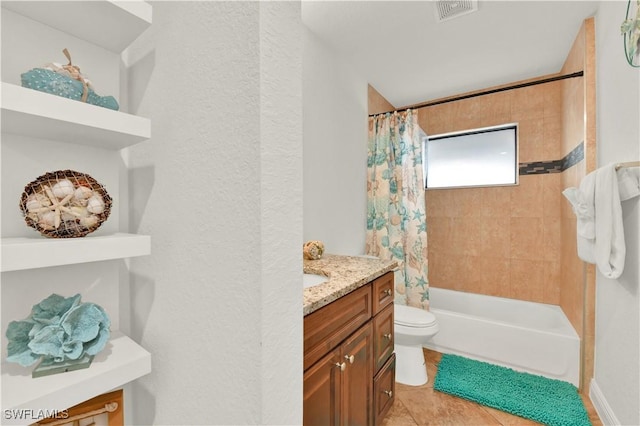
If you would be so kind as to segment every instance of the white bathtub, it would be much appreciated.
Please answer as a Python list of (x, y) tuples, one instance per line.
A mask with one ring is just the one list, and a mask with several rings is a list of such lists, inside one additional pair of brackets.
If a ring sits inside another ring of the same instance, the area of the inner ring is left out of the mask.
[(430, 301), (431, 311), (436, 317), (441, 329), (425, 347), (444, 353), (451, 353), (508, 367), (519, 371), (523, 371), (569, 382), (579, 386), (580, 354), (580, 341), (577, 334), (559, 306), (454, 291), (430, 287)]

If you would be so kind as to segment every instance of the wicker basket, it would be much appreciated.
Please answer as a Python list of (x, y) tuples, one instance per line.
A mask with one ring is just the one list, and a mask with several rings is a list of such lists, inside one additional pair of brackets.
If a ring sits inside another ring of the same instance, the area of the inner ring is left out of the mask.
[(27, 225), (37, 230), (44, 236), (52, 238), (65, 238), (82, 237), (96, 230), (109, 217), (112, 200), (103, 186), (89, 175), (71, 170), (60, 170), (44, 174), (25, 186), (20, 202), (20, 207)]

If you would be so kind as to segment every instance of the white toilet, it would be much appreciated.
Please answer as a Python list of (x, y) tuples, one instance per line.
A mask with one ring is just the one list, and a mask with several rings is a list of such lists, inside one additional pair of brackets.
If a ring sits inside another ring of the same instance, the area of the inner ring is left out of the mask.
[(436, 318), (431, 312), (418, 308), (394, 304), (394, 324), (396, 363), (396, 382), (408, 385), (419, 386), (427, 383), (428, 379), (423, 350), (423, 345), (440, 330)]

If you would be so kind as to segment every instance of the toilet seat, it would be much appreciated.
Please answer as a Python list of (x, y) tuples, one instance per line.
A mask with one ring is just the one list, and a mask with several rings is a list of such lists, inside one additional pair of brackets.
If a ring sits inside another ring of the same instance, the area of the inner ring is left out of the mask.
[(394, 323), (403, 327), (420, 328), (428, 328), (432, 327), (437, 323), (436, 318), (432, 313), (422, 309), (403, 305), (396, 304), (394, 307)]

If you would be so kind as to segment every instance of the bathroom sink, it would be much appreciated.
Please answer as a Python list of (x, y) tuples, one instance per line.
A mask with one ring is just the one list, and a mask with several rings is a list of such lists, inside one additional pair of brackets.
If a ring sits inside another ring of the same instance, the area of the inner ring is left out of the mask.
[(323, 283), (329, 280), (330, 279), (326, 276), (314, 274), (310, 274), (304, 273), (303, 276), (303, 288), (306, 288), (315, 286)]

